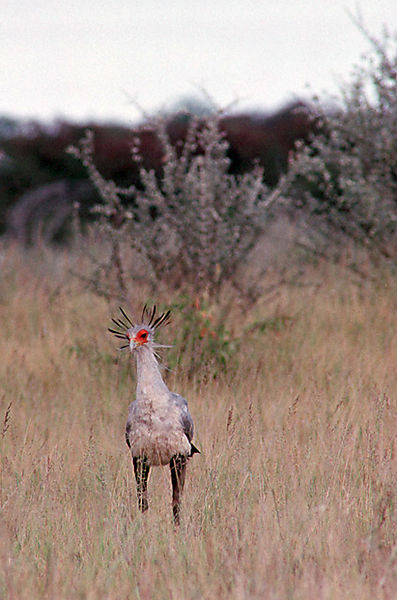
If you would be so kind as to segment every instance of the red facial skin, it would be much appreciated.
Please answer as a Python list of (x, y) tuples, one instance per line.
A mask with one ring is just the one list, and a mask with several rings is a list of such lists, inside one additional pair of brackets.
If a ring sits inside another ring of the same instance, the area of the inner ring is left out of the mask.
[(148, 339), (148, 331), (145, 329), (141, 329), (136, 335), (133, 339), (135, 343), (140, 344), (142, 344), (147, 343)]

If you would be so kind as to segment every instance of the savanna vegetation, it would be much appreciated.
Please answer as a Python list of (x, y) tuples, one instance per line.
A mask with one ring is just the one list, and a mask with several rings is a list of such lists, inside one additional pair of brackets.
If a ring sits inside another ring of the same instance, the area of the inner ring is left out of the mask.
[[(259, 164), (241, 173), (231, 172), (229, 146), (216, 114), (190, 121), (183, 144), (174, 146), (163, 118), (154, 123), (163, 154), (160, 173), (143, 162), (140, 139), (133, 140), (133, 158), (140, 177), (140, 185), (120, 182), (102, 170), (95, 158), (93, 134), (87, 133), (66, 159), (86, 168), (95, 191), (91, 226), (82, 227), (75, 214), (74, 233), (68, 245), (55, 247), (42, 243), (28, 249), (5, 237), (1, 243), (0, 315), (3, 331), (0, 341), (1, 421), (0, 456), (0, 596), (8, 599), (55, 598), (259, 600), (275, 599), (394, 599), (397, 587), (397, 461), (396, 456), (397, 372), (395, 237), (397, 153), (393, 131), (397, 115), (391, 87), (396, 78), (397, 53), (390, 52), (389, 41), (373, 41), (374, 57), (345, 90), (346, 102), (323, 114), (309, 146), (299, 147), (276, 187), (266, 184)], [(119, 304), (137, 313), (146, 302), (173, 309), (173, 324), (161, 331), (160, 341), (173, 346), (161, 354), (168, 386), (186, 396), (196, 425), (195, 442), (202, 452), (190, 461), (180, 527), (175, 531), (171, 517), (171, 495), (168, 469), (155, 469), (150, 480), (150, 510), (142, 516), (137, 509), (131, 460), (123, 437), (127, 408), (135, 393), (134, 368), (129, 352), (120, 352), (107, 330)]]
[[(67, 272), (84, 268), (84, 258), (64, 254), (29, 257), (10, 250), (2, 255), (1, 316), (3, 327), (0, 368), (2, 387), (0, 587), (3, 598), (148, 598), (258, 598), (354, 598), (359, 599), (394, 598), (396, 586), (396, 404), (397, 392), (396, 279), (386, 274), (380, 283), (353, 283), (342, 268), (320, 265), (307, 272), (309, 287), (281, 287), (276, 299), (259, 302), (249, 311), (235, 303), (229, 314), (222, 337), (210, 325), (222, 317), (215, 303), (205, 310), (197, 299), (174, 310), (173, 323), (162, 332), (161, 340), (175, 345), (163, 355), (169, 385), (187, 397), (196, 423), (196, 442), (203, 453), (190, 461), (180, 530), (174, 531), (171, 519), (169, 469), (155, 469), (150, 482), (151, 507), (143, 516), (137, 510), (131, 462), (124, 440), (125, 411), (134, 394), (134, 372), (129, 355), (119, 352), (105, 330), (117, 305), (88, 291)], [(141, 306), (151, 292), (144, 286), (136, 286), (132, 306)], [(169, 296), (158, 297), (161, 306), (170, 306)], [(225, 363), (219, 362), (219, 344), (223, 345)]]

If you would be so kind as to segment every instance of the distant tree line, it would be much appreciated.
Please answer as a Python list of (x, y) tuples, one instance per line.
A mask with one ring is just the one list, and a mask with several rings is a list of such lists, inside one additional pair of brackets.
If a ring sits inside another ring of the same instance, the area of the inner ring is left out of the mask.
[[(153, 170), (161, 180), (164, 169), (163, 146), (155, 127), (148, 122), (133, 128), (110, 124), (77, 124), (61, 121), (48, 125), (37, 122), (27, 124), (4, 118), (0, 120), (0, 233), (8, 232), (24, 243), (34, 242), (35, 237), (39, 235), (50, 241), (64, 238), (69, 217), (77, 208), (82, 221), (92, 219), (91, 208), (99, 202), (98, 191), (88, 178), (85, 167), (66, 151), (68, 147), (78, 144), (87, 129), (93, 132), (95, 164), (102, 176), (122, 187), (133, 185), (140, 189), (140, 169)], [(315, 129), (315, 121), (306, 104), (297, 101), (271, 115), (259, 114), (234, 114), (222, 117), (219, 124), (228, 146), (229, 173), (239, 175), (248, 172), (256, 165), (262, 167), (264, 183), (273, 188), (287, 169), (289, 158), (298, 141), (306, 142)], [(167, 116), (166, 130), (170, 141), (177, 151), (183, 147), (190, 127), (191, 115), (182, 111)], [(131, 160), (135, 145), (139, 146), (139, 161)], [(134, 197), (124, 201), (134, 204)]]

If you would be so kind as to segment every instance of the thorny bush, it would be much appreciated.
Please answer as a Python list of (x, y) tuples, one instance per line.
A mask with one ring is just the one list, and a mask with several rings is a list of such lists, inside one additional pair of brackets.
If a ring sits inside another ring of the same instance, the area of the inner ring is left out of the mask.
[(99, 230), (109, 249), (103, 260), (99, 260), (92, 281), (97, 291), (108, 294), (112, 274), (118, 295), (126, 297), (132, 285), (144, 279), (154, 291), (163, 286), (179, 289), (192, 287), (212, 298), (217, 297), (224, 283), (232, 284), (244, 297), (252, 299), (260, 294), (256, 285), (259, 275), (248, 275), (245, 265), (248, 257), (262, 234), (278, 195), (270, 192), (263, 182), (261, 169), (257, 168), (241, 176), (231, 175), (229, 171), (228, 145), (219, 127), (219, 113), (203, 118), (190, 117), (190, 125), (184, 142), (177, 146), (172, 144), (168, 135), (166, 119), (160, 117), (155, 121), (156, 130), (163, 149), (162, 170), (160, 174), (143, 167), (138, 137), (132, 150), (132, 160), (139, 164), (141, 185), (122, 188), (102, 177), (93, 160), (93, 134), (88, 131), (78, 147), (71, 150), (84, 164), (92, 181), (100, 193), (102, 200), (94, 209), (99, 216)]
[[(372, 50), (354, 70), (351, 83), (342, 90), (341, 98), (337, 100), (331, 98), (326, 101), (313, 98), (320, 125), (320, 132), (313, 136), (310, 144), (299, 148), (289, 167), (287, 175), (281, 183), (283, 193), (292, 201), (292, 209), (295, 215), (297, 208), (304, 208), (302, 214), (308, 215), (308, 232), (316, 250), (339, 238), (350, 240), (369, 249), (374, 257), (397, 258), (395, 239), (397, 215), (397, 38), (385, 33), (380, 42), (372, 37), (358, 20), (357, 24), (370, 43)], [(331, 111), (329, 100), (335, 104)]]

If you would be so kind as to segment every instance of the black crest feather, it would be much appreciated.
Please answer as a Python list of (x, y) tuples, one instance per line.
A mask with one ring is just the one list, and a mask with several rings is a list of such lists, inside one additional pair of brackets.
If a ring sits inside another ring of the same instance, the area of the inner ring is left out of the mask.
[(131, 320), (127, 315), (121, 306), (119, 309), (123, 317), (124, 317), (131, 327), (133, 327), (133, 324)]

